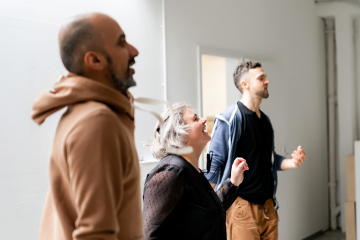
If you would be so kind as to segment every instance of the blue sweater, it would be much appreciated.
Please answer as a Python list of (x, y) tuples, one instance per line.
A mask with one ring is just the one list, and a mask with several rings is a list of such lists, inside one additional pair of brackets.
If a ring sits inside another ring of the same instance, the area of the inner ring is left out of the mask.
[[(225, 180), (230, 177), (233, 161), (234, 163), (237, 143), (241, 136), (242, 115), (236, 102), (230, 106), (223, 112), (215, 117), (211, 141), (208, 153), (211, 159), (211, 163), (210, 172), (206, 176), (210, 183), (216, 184), (216, 189)], [(285, 157), (275, 154), (274, 141), (273, 137), (272, 144), (273, 148), (272, 161), (272, 170), (274, 181), (274, 190), (273, 197), (275, 204), (276, 211), (279, 207), (276, 197), (277, 181), (277, 171), (281, 171), (281, 164)], [(271, 124), (270, 119), (265, 115), (268, 119)]]

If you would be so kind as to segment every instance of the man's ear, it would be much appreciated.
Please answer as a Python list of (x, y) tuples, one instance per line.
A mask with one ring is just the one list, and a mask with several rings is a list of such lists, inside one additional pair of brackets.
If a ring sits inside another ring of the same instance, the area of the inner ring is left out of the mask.
[(100, 71), (104, 69), (107, 65), (108, 63), (105, 57), (99, 52), (93, 51), (89, 51), (85, 53), (84, 58), (84, 65), (94, 70)]
[(249, 85), (249, 84), (247, 80), (245, 79), (241, 79), (240, 84), (242, 88), (243, 89), (247, 89), (248, 91)]

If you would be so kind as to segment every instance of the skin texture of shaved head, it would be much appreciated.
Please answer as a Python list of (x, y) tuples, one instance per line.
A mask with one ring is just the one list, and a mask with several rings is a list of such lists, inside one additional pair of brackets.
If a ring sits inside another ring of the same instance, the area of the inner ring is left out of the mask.
[(125, 94), (128, 88), (137, 85), (133, 79), (134, 69), (129, 67), (135, 63), (134, 58), (139, 54), (136, 48), (129, 44), (126, 40), (125, 34), (117, 22), (113, 18), (101, 13), (93, 13), (76, 16), (67, 23), (62, 26), (59, 35), (59, 43), (61, 58), (66, 69), (70, 72), (93, 79), (115, 88)]
[(91, 19), (101, 14), (88, 14), (75, 17), (70, 21), (62, 27), (59, 36), (59, 42), (61, 58), (64, 65), (66, 69), (70, 72), (75, 73), (79, 75), (83, 75), (83, 58), (86, 52), (91, 51), (99, 51), (105, 53), (105, 52), (102, 46), (102, 40), (99, 31), (92, 25)]

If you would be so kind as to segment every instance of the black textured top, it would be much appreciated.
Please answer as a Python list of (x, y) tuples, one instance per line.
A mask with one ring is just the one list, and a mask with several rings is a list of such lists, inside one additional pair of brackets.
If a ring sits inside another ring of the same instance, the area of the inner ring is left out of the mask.
[(231, 205), (237, 197), (237, 187), (232, 184), (228, 179), (221, 184), (219, 190), (215, 193), (202, 171), (199, 173), (190, 163), (180, 156), (174, 155), (168, 155), (162, 159), (159, 163), (148, 175), (145, 182), (144, 191), (144, 206), (143, 215), (144, 239), (170, 239), (175, 240), (179, 239), (214, 240), (226, 240), (226, 226), (225, 228), (226, 211)]
[(246, 159), (249, 169), (248, 171), (244, 172), (244, 179), (238, 190), (238, 193), (240, 197), (252, 203), (263, 205), (266, 201), (268, 199), (273, 197), (274, 185), (274, 180), (272, 170), (272, 164), (271, 160), (272, 156), (272, 146), (273, 134), (271, 124), (268, 119), (262, 111), (261, 112), (260, 119), (255, 112), (250, 110), (242, 103), (238, 101), (238, 106), (242, 115), (243, 120), (242, 123), (242, 134), (236, 146), (235, 157), (241, 157)]

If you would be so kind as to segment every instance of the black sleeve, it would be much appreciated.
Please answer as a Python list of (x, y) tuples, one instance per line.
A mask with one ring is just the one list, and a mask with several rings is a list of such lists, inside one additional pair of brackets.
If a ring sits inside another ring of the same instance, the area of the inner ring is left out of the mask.
[(228, 210), (237, 197), (237, 191), (238, 187), (232, 184), (229, 178), (222, 182), (219, 188), (216, 192), (216, 193), (221, 201), (226, 212)]
[(175, 167), (168, 167), (161, 170), (152, 177), (147, 183), (144, 190), (143, 222), (144, 234), (144, 240), (148, 240), (161, 239), (161, 229), (166, 219), (170, 214), (176, 206), (184, 193), (185, 184), (183, 176), (179, 170)]

